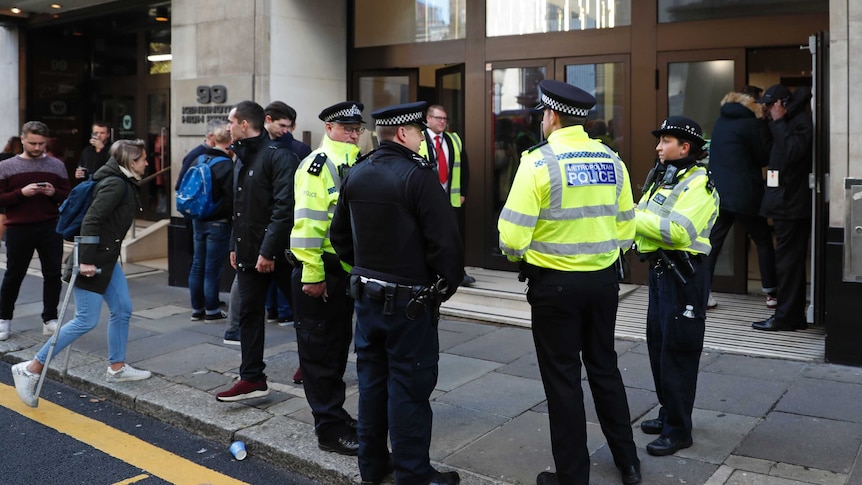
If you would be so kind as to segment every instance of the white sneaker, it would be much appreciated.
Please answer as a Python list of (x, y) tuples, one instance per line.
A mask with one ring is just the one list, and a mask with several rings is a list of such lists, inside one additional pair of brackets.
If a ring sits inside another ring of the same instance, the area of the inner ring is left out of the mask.
[(43, 336), (52, 336), (56, 330), (58, 325), (58, 319), (53, 319), (43, 323), (42, 332)]
[(9, 338), (11, 325), (11, 320), (0, 319), (0, 341), (6, 340)]
[(151, 377), (151, 372), (146, 370), (137, 369), (125, 363), (124, 366), (119, 370), (115, 371), (108, 367), (106, 374), (106, 382), (122, 382), (143, 380)]
[(707, 304), (707, 309), (713, 309), (717, 307), (717, 302), (713, 297), (711, 293), (709, 293)]
[(27, 370), (29, 361), (25, 361), (14, 365), (11, 369), (16, 390), (20, 399), (26, 404), (31, 407), (37, 407), (37, 399), (35, 395), (37, 385), (40, 376)]

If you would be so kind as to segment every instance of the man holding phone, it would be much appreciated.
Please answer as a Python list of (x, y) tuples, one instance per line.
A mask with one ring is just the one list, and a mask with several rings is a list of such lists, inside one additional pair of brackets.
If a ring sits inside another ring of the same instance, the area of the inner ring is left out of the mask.
[(110, 145), (109, 141), (110, 135), (110, 131), (107, 123), (100, 121), (96, 121), (92, 126), (91, 136), (89, 141), (89, 145), (83, 149), (80, 162), (75, 172), (75, 179), (80, 180), (86, 179), (107, 162), (110, 155)]

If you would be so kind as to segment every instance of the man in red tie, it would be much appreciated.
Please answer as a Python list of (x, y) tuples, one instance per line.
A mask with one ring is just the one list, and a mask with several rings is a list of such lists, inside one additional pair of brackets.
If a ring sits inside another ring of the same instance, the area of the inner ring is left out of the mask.
[[(437, 169), (441, 185), (449, 196), (450, 203), (455, 209), (460, 231), (463, 239), (465, 234), (465, 229), (463, 205), (466, 199), (469, 182), (469, 167), (467, 161), (467, 155), (461, 139), (457, 133), (445, 131), (448, 124), (448, 118), (445, 108), (441, 105), (432, 105), (427, 109), (426, 118), (427, 129), (419, 153), (426, 158), (437, 162)], [(465, 273), (461, 286), (469, 286), (475, 282), (475, 278)]]

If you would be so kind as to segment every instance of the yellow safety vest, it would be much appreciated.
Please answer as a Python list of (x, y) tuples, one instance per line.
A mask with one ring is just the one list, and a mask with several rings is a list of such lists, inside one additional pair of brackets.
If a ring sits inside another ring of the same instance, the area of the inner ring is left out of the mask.
[[(334, 141), (325, 135), (321, 146), (302, 161), (295, 174), (295, 193), (294, 224), (290, 239), (290, 248), (295, 257), (303, 264), (302, 283), (318, 283), (326, 280), (322, 258), (323, 252), (335, 254), (329, 236), (331, 222), (340, 191), (341, 179), (339, 172), (340, 165), (349, 167), (354, 164), (359, 153), (359, 147), (352, 144)], [(342, 261), (342, 266), (347, 272), (351, 267)], [(318, 155), (325, 155), (325, 159)]]
[(510, 261), (523, 260), (536, 266), (564, 271), (595, 271), (607, 268), (617, 260), (621, 249), (626, 252), (631, 246), (635, 231), (634, 218), (634, 205), (627, 168), (618, 155), (601, 143), (588, 137), (581, 125), (554, 130), (547, 142), (522, 153), (520, 164), (503, 210), (498, 221), (501, 249)]
[(709, 255), (711, 248), (709, 236), (718, 213), (719, 195), (716, 190), (708, 190), (709, 177), (705, 168), (696, 165), (682, 170), (675, 185), (667, 187), (656, 184), (648, 188), (639, 202), (636, 211), (636, 227), (635, 244), (639, 252), (644, 253), (654, 252), (658, 248), (670, 250), (682, 250), (692, 253)]
[[(457, 133), (451, 132), (443, 132), (443, 135), (447, 136), (452, 142), (454, 154), (450, 153), (450, 157), (454, 157), (451, 166), (451, 170), (449, 176), (450, 181), (449, 188), (450, 202), (453, 207), (461, 207), (461, 154), (463, 147), (462, 141)], [(429, 155), (430, 151), (428, 147), (429, 140), (423, 140), (418, 153), (425, 158), (430, 160)]]

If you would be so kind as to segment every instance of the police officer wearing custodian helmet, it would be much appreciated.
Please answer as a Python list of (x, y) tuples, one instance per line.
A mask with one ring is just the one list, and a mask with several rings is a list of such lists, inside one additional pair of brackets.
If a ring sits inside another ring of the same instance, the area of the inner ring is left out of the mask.
[(658, 418), (641, 422), (642, 432), (660, 436), (646, 446), (648, 453), (657, 456), (669, 455), (692, 445), (692, 413), (696, 391), (697, 376), (705, 329), (705, 313), (710, 285), (710, 271), (705, 258), (711, 251), (709, 236), (718, 211), (719, 199), (706, 169), (698, 161), (705, 156), (702, 129), (694, 120), (681, 116), (671, 116), (652, 134), (660, 139), (656, 147), (659, 158), (644, 187), (644, 193), (637, 207), (635, 244), (642, 258), (650, 260), (649, 279), (649, 301), (647, 315), (647, 340), (650, 363), (660, 407)]
[(527, 297), (531, 307), (532, 330), (539, 367), (548, 402), (551, 440), (556, 472), (541, 472), (537, 478), (537, 485), (588, 484), (591, 465), (587, 442), (586, 422), (581, 381), (581, 355), (587, 373), (599, 421), (624, 484), (635, 484), (641, 481), (640, 464), (633, 439), (629, 409), (614, 347), (614, 334), (619, 288), (616, 263), (621, 253), (631, 247), (635, 232), (634, 207), (628, 172), (622, 160), (601, 142), (589, 138), (582, 125), (597, 99), (581, 89), (559, 81), (545, 80), (540, 83), (541, 96), (539, 108), (543, 109), (542, 127), (547, 141), (525, 151), (498, 223), (501, 248), (510, 260), (520, 262), (522, 277), (529, 279)]
[[(359, 469), (364, 484), (379, 484), (394, 468), (396, 483), (435, 484), (457, 484), (461, 480), (456, 472), (438, 472), (431, 466), (429, 455), (432, 415), (429, 398), (437, 382), (439, 347), (437, 329), (439, 303), (452, 295), (463, 278), (463, 248), (454, 212), (434, 170), (434, 164), (416, 153), (423, 139), (425, 102), (418, 102), (384, 108), (373, 112), (380, 147), (356, 163), (344, 179), (331, 227), (331, 242), (340, 259), (351, 266), (350, 291), (355, 301), (356, 316), (355, 343), (359, 391), (358, 421)], [(392, 445), (391, 462), (387, 444), (388, 436)]]

